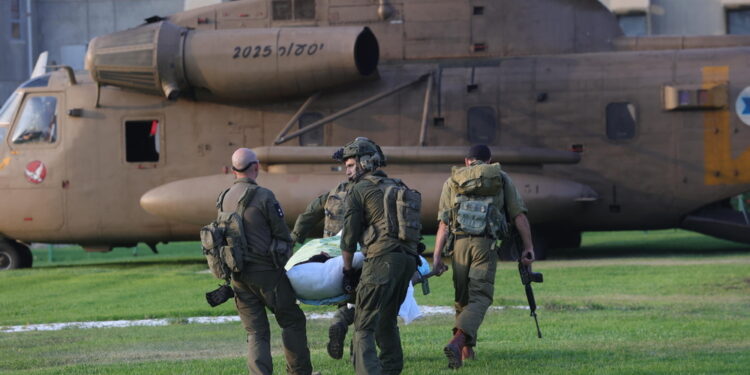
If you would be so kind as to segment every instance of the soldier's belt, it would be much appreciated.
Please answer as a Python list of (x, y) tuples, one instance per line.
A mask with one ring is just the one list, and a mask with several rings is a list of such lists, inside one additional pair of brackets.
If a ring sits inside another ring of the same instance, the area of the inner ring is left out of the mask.
[(488, 234), (473, 235), (469, 234), (455, 234), (454, 236), (455, 240), (458, 240), (466, 238), (476, 238), (491, 239), (495, 239), (494, 237)]

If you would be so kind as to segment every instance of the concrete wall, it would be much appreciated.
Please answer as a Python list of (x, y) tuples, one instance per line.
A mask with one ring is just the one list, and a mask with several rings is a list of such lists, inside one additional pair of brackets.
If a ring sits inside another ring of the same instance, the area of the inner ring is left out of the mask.
[(653, 35), (722, 35), (726, 33), (725, 27), (725, 11), (721, 0), (651, 0), (650, 14), (651, 18), (651, 30)]
[(21, 10), (21, 19), (22, 41), (10, 40), (10, 12), (11, 0), (0, 0), (0, 49), (5, 52), (0, 54), (0, 102), (4, 101), (15, 88), (29, 77), (30, 67), (42, 51), (49, 51), (49, 64), (65, 64), (81, 70), (88, 41), (96, 36), (133, 27), (143, 23), (145, 18), (155, 15), (166, 16), (183, 10), (186, 0), (31, 0), (31, 13), (33, 54), (31, 65), (28, 61), (28, 38), (26, 12), (27, 0), (20, 0)]
[(11, 0), (0, 0), (0, 52), (0, 92), (0, 105), (20, 83), (24, 81), (29, 75), (28, 60), (28, 47), (26, 37), (27, 33), (26, 6), (26, 0), (19, 1), (19, 18), (12, 22), (19, 22), (21, 40), (14, 40), (11, 35)]
[(624, 14), (634, 11), (642, 11), (646, 13), (651, 34), (656, 35), (726, 35), (726, 8), (750, 7), (750, 0), (599, 0), (606, 6), (615, 13)]
[(50, 63), (66, 64), (81, 69), (83, 68), (83, 55), (75, 56), (75, 51), (85, 50), (85, 46), (93, 37), (134, 27), (144, 23), (144, 19), (154, 15), (165, 16), (182, 11), (184, 4), (184, 0), (36, 0), (35, 25), (35, 49), (37, 53), (45, 50), (49, 52)]

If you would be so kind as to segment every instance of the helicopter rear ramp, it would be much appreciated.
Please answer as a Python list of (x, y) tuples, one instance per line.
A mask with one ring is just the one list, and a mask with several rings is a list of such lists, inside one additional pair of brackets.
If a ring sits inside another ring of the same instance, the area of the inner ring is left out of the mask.
[(750, 214), (742, 211), (738, 211), (729, 206), (719, 205), (712, 205), (700, 209), (692, 213), (684, 218), (680, 226), (681, 228), (712, 236), (723, 239), (750, 244)]

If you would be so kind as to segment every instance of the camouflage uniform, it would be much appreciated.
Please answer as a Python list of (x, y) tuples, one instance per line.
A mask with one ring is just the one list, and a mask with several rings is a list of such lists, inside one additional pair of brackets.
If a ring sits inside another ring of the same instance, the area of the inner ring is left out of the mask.
[[(398, 310), (405, 298), (408, 285), (416, 267), (416, 246), (388, 235), (383, 202), (383, 191), (367, 177), (388, 178), (381, 170), (371, 173), (367, 173), (352, 186), (346, 199), (346, 210), (341, 250), (351, 253), (356, 251), (357, 241), (361, 244), (362, 251), (366, 257), (356, 295), (356, 308), (354, 326), (354, 366), (357, 374), (399, 374), (403, 368), (403, 356), (397, 319)], [(377, 354), (376, 343), (381, 355)]]
[[(497, 239), (491, 234), (470, 236), (462, 233), (456, 224), (456, 195), (450, 178), (444, 183), (439, 201), (438, 220), (448, 225), (454, 237), (452, 258), (453, 270), (453, 280), (455, 291), (455, 309), (456, 313), (454, 331), (461, 329), (466, 337), (466, 346), (472, 347), (476, 345), (477, 332), (486, 312), (493, 300), (495, 275), (497, 266), (498, 256), (495, 247)], [(493, 199), (493, 203), (501, 212), (505, 210), (510, 221), (521, 213), (527, 212), (524, 202), (507, 174), (502, 171), (503, 188)], [(484, 163), (480, 161), (474, 161), (472, 167)]]
[[(232, 282), (237, 310), (248, 335), (248, 367), (251, 374), (273, 374), (273, 366), (270, 345), (270, 330), (266, 308), (272, 312), (282, 330), (282, 339), (287, 365), (287, 373), (310, 375), (312, 370), (306, 334), (306, 320), (304, 314), (297, 304), (295, 294), (283, 268), (277, 268), (270, 256), (260, 255), (252, 249), (269, 249), (273, 238), (291, 243), (291, 238), (283, 217), (283, 210), (271, 191), (258, 186), (257, 191), (244, 213), (243, 218), (247, 242), (251, 248), (245, 255), (245, 264), (243, 272), (232, 274)], [(236, 180), (225, 197), (221, 209), (225, 211), (234, 210), (247, 189), (258, 185), (250, 178), (241, 178)]]
[[(350, 185), (347, 180), (338, 184), (334, 189), (319, 196), (309, 203), (305, 211), (298, 216), (292, 233), (292, 237), (296, 242), (303, 243), (308, 233), (323, 219), (324, 223), (323, 237), (329, 237), (334, 236), (340, 232), (343, 226), (345, 210), (344, 205), (348, 187)], [(334, 336), (339, 337), (342, 343), (349, 327), (354, 321), (354, 308), (350, 308), (346, 302), (340, 305), (333, 318), (329, 330), (329, 336)], [(329, 342), (329, 354), (336, 359), (341, 359), (340, 353), (332, 353), (340, 350), (338, 349), (332, 349)], [(332, 343), (335, 339), (331, 337)]]

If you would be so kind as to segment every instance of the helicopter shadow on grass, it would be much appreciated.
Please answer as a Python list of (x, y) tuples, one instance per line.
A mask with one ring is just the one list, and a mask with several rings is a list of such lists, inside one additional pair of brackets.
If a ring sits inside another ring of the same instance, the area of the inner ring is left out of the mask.
[(81, 268), (96, 268), (119, 269), (132, 269), (140, 267), (163, 266), (178, 266), (201, 265), (205, 265), (206, 261), (202, 259), (159, 259), (139, 260), (135, 261), (118, 259), (118, 260), (94, 262), (88, 263), (70, 263), (46, 265), (38, 268), (48, 269)]
[(584, 241), (580, 248), (572, 248), (556, 249), (549, 252), (548, 260), (618, 258), (647, 257), (661, 257), (665, 256), (678, 257), (707, 257), (741, 255), (750, 254), (750, 244), (746, 244), (724, 240), (702, 235), (690, 235), (686, 236), (678, 235), (673, 237), (660, 235), (650, 236), (647, 231), (633, 236), (623, 235), (608, 241), (600, 238), (595, 241)]

